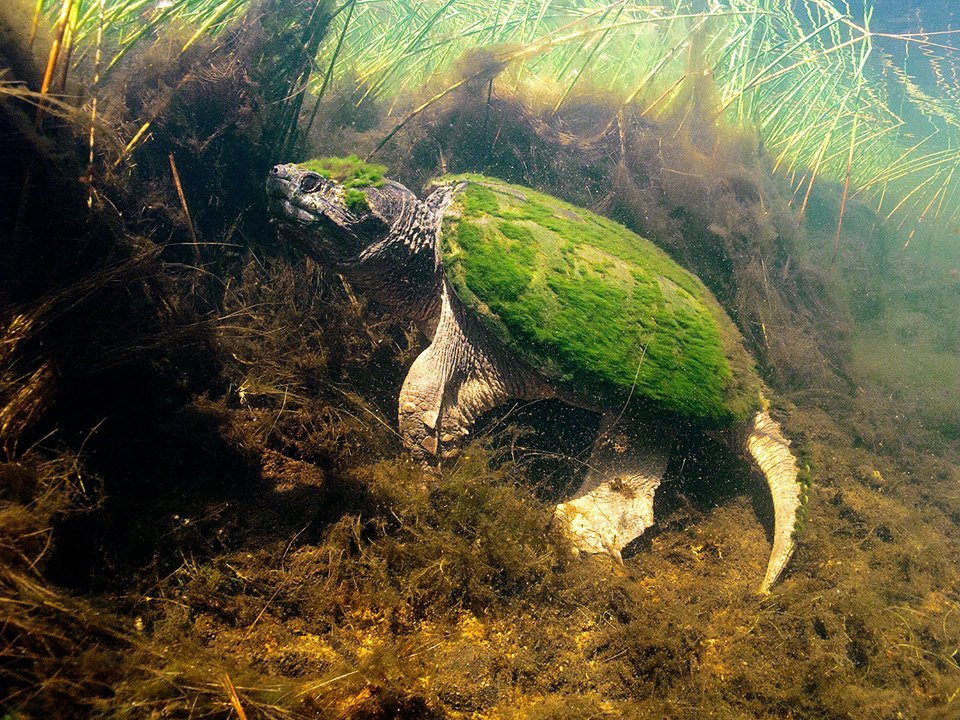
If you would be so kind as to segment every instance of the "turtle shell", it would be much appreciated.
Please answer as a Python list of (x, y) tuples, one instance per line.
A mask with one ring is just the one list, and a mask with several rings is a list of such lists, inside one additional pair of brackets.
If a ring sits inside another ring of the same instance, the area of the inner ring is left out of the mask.
[(631, 408), (679, 415), (699, 424), (720, 427), (745, 419), (761, 407), (760, 379), (734, 325), (704, 284), (652, 243), (612, 221), (539, 192), (476, 174), (441, 177), (443, 184), (465, 181), (447, 210), (440, 233), (444, 270), (459, 298), (497, 338), (563, 390), (582, 398), (588, 404), (605, 408)]

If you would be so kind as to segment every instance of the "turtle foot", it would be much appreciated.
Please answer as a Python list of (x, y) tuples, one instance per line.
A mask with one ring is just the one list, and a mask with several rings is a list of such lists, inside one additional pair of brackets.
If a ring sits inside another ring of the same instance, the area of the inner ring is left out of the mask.
[(659, 476), (638, 475), (630, 477), (621, 476), (598, 484), (589, 492), (557, 506), (554, 513), (554, 521), (568, 540), (575, 555), (606, 553), (621, 563), (621, 550), (653, 524), (653, 503), (655, 491), (661, 482)]
[(647, 438), (654, 436), (641, 426), (629, 427), (622, 431), (616, 426), (620, 418), (607, 415), (602, 420), (600, 432), (592, 450), (588, 471), (582, 485), (573, 498), (556, 506), (553, 521), (568, 539), (575, 554), (609, 554), (620, 562), (622, 549), (654, 523), (653, 502), (656, 491), (666, 470), (667, 453)]

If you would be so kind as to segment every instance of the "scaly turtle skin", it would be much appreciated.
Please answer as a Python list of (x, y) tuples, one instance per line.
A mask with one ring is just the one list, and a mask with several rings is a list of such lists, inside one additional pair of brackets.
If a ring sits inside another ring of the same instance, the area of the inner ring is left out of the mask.
[(399, 397), (399, 425), (404, 442), (416, 458), (435, 464), (455, 455), (477, 416), (509, 399), (553, 397), (603, 413), (584, 483), (571, 499), (557, 506), (554, 519), (566, 532), (575, 551), (615, 555), (653, 523), (653, 497), (666, 469), (670, 430), (679, 424), (726, 431), (733, 447), (751, 457), (768, 482), (775, 510), (774, 544), (760, 591), (766, 592), (781, 574), (794, 550), (793, 533), (804, 497), (795, 460), (777, 423), (767, 413), (761, 383), (735, 327), (703, 284), (651, 243), (611, 221), (538, 192), (475, 174), (441, 178), (432, 193), (422, 202), (404, 186), (382, 177), (382, 169), (351, 159), (274, 166), (267, 183), (272, 211), (284, 232), (306, 252), (400, 314), (422, 321), (432, 341), (410, 367)]

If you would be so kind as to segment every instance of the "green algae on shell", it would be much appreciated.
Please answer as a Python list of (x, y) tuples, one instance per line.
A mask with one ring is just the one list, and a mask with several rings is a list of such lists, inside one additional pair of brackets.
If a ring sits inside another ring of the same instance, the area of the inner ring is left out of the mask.
[(361, 189), (367, 187), (381, 187), (384, 183), (384, 175), (387, 170), (386, 166), (368, 163), (360, 159), (355, 154), (344, 157), (323, 157), (311, 159), (297, 164), (302, 168), (336, 181), (346, 189)]
[(354, 155), (343, 157), (326, 157), (316, 158), (300, 163), (300, 167), (336, 181), (344, 187), (344, 201), (348, 209), (356, 214), (369, 209), (366, 194), (362, 188), (379, 187), (384, 184), (384, 175), (388, 169), (384, 166), (365, 162)]
[(678, 414), (694, 422), (716, 427), (744, 420), (761, 407), (760, 382), (735, 326), (700, 280), (674, 262), (654, 244), (610, 220), (528, 188), (512, 185), (479, 174), (441, 177), (443, 183), (467, 182), (448, 210), (442, 227), (442, 252), (446, 273), (459, 297), (499, 339), (561, 387), (602, 406), (635, 405)]

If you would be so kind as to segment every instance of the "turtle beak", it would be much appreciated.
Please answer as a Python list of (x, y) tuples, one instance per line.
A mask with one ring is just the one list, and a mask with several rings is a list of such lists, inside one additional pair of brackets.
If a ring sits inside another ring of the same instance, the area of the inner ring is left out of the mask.
[[(311, 225), (323, 219), (331, 211), (336, 212), (339, 208), (328, 203), (321, 193), (312, 193), (316, 186), (305, 192), (304, 183), (307, 179), (320, 179), (315, 174), (307, 172), (293, 164), (275, 165), (271, 170), (266, 180), (266, 190), (268, 198), (268, 208), (273, 218), (281, 224)], [(304, 197), (310, 197), (310, 202), (305, 202)]]
[(295, 186), (293, 166), (289, 165), (276, 165), (271, 169), (266, 182), (266, 190), (271, 202), (276, 198), (288, 199), (293, 193)]

